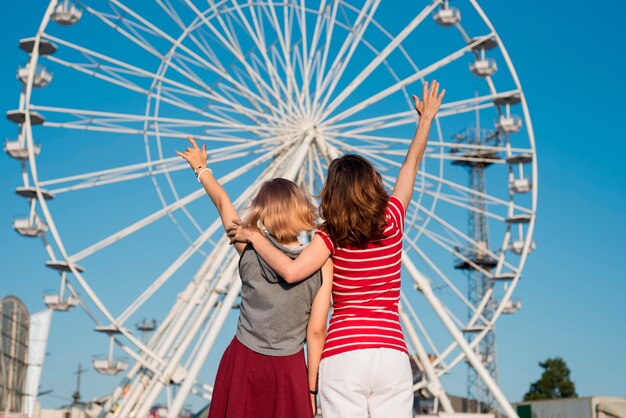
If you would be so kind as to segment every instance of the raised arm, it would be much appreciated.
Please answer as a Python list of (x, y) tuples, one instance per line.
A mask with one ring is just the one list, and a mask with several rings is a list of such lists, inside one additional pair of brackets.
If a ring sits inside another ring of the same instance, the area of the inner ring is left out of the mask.
[[(217, 209), (225, 229), (233, 225), (232, 219), (239, 219), (238, 213), (231, 200), (226, 192), (213, 175), (211, 170), (206, 167), (207, 158), (206, 147), (205, 143), (201, 149), (192, 137), (187, 137), (192, 146), (187, 148), (184, 153), (176, 151), (176, 153), (187, 161), (198, 177), (206, 192)], [(246, 243), (235, 243), (235, 248), (240, 255)]]
[(230, 239), (230, 243), (235, 245), (242, 242), (247, 242), (251, 243), (256, 251), (272, 270), (289, 283), (294, 283), (305, 279), (321, 268), (329, 258), (330, 252), (321, 238), (317, 235), (314, 236), (311, 242), (300, 254), (297, 258), (293, 260), (277, 248), (262, 234), (247, 227), (239, 220), (234, 220), (233, 225), (227, 228), (227, 234)]
[[(309, 387), (312, 392), (318, 392), (318, 372), (326, 337), (328, 314), (330, 308), (333, 278), (333, 263), (329, 259), (324, 265), (322, 269), (322, 285), (315, 297), (311, 309), (307, 330), (307, 362)], [(317, 405), (315, 393), (311, 393), (311, 397), (314, 413), (316, 413)]]
[(420, 116), (418, 126), (397, 177), (393, 192), (404, 204), (405, 209), (409, 206), (411, 199), (420, 162), (424, 153), (426, 146), (431, 125), (434, 118), (438, 111), (445, 92), (445, 88), (439, 95), (439, 83), (434, 80), (429, 90), (428, 83), (424, 83), (421, 102), (417, 96), (413, 95), (416, 110)]

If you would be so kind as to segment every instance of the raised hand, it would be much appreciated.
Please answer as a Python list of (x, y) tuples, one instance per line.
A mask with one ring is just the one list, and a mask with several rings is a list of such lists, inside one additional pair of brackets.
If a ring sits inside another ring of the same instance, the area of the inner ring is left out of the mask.
[(438, 111), (445, 93), (445, 89), (442, 89), (439, 94), (439, 84), (437, 81), (433, 81), (429, 89), (428, 81), (423, 84), (422, 99), (421, 101), (416, 95), (412, 95), (415, 104), (415, 108), (421, 118), (428, 118), (432, 120), (434, 118)]
[(176, 151), (176, 154), (180, 156), (186, 160), (189, 164), (193, 170), (197, 170), (198, 168), (206, 166), (207, 157), (206, 148), (206, 144), (203, 144), (202, 148), (199, 148), (195, 140), (190, 136), (186, 138), (191, 143), (191, 147), (186, 148), (183, 153)]

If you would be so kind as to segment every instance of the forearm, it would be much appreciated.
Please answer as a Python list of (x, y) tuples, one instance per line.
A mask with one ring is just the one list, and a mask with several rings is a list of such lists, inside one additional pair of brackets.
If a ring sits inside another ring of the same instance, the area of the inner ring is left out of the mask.
[(307, 353), (308, 381), (310, 390), (318, 391), (318, 372), (325, 341), (325, 333), (313, 332), (309, 332), (307, 335)]
[[(295, 267), (296, 261), (287, 256), (284, 252), (275, 247), (265, 236), (257, 232), (253, 232), (250, 241), (255, 250), (274, 272), (275, 272), (286, 281), (290, 283), (296, 281), (296, 271)], [(304, 276), (299, 279), (301, 280), (309, 276)]]
[(417, 128), (406, 155), (402, 168), (406, 167), (413, 176), (415, 178), (421, 160), (425, 151), (432, 122), (430, 118), (424, 116), (420, 118)]
[(397, 177), (393, 192), (403, 203), (405, 207), (409, 206), (411, 199), (420, 162), (425, 151), (428, 139), (432, 119), (425, 117), (421, 117), (417, 128)]
[(222, 221), (224, 228), (233, 225), (233, 220), (238, 218), (238, 214), (228, 195), (224, 189), (214, 177), (211, 171), (201, 173), (200, 181), (205, 190), (218, 212)]
[(330, 254), (322, 240), (316, 235), (311, 242), (300, 254), (297, 258), (293, 260), (277, 248), (263, 235), (258, 232), (252, 232), (248, 241), (252, 244), (256, 251), (267, 264), (274, 271), (284, 280), (289, 283), (294, 283), (305, 279), (320, 269), (328, 259)]

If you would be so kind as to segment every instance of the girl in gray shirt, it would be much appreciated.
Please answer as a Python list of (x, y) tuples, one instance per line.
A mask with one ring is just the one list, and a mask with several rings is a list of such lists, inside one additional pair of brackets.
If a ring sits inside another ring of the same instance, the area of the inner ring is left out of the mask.
[[(238, 243), (234, 246), (240, 255), (239, 274), (242, 281), (240, 316), (235, 336), (223, 355), (216, 376), (208, 418), (312, 417), (316, 410), (317, 378), (319, 363), (324, 344), (332, 283), (332, 262), (326, 263), (322, 268), (303, 280), (287, 282), (268, 267), (251, 245)], [(294, 260), (304, 248), (297, 238), (302, 231), (314, 229), (315, 208), (302, 190), (288, 179), (277, 178), (262, 184), (251, 205), (246, 221), (250, 227), (264, 233), (275, 246)], [(217, 209), (225, 228), (232, 226), (239, 216), (226, 192), (213, 176), (212, 171), (206, 167), (206, 144), (201, 148), (189, 137), (192, 146), (177, 154), (188, 162)], [(308, 372), (305, 362), (303, 345), (307, 341)]]

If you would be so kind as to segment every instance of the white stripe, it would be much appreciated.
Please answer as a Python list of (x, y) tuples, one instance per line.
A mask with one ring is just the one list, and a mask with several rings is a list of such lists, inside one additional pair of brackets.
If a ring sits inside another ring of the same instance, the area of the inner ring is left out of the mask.
[(347, 271), (365, 271), (382, 269), (387, 268), (391, 268), (401, 263), (401, 257), (396, 257), (398, 258), (396, 262), (378, 265), (379, 266), (372, 266), (363, 268), (343, 267), (338, 263), (334, 264), (335, 269), (339, 269)]
[(349, 280), (355, 281), (356, 280), (370, 280), (375, 279), (390, 278), (393, 276), (400, 275), (401, 271), (399, 269), (394, 272), (388, 274), (375, 276), (369, 276), (365, 277), (361, 276), (357, 277), (350, 277), (342, 275), (336, 274), (333, 275), (334, 279)]
[[(347, 305), (339, 307), (335, 307), (333, 311), (340, 311), (344, 309), (348, 309), (353, 308), (365, 310), (373, 310), (377, 312), (384, 313), (396, 313), (393, 311), (386, 310), (387, 306), (364, 306), (361, 302), (360, 304), (354, 305)], [(394, 303), (393, 306), (397, 306), (397, 303)], [(398, 298), (395, 298), (391, 300), (398, 300)]]
[[(376, 329), (383, 330), (396, 333), (402, 335), (403, 335), (401, 329), (397, 329), (389, 327), (363, 326), (347, 326), (336, 329), (338, 328), (333, 329), (328, 332), (327, 336), (331, 335), (333, 333), (340, 331), (358, 329), (366, 329), (364, 330), (372, 329)], [(347, 338), (351, 336), (379, 335), (377, 334), (351, 334), (348, 336), (331, 338), (327, 338), (326, 342), (334, 339), (343, 338)], [(388, 336), (391, 338), (398, 338), (396, 337)]]

